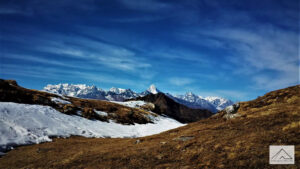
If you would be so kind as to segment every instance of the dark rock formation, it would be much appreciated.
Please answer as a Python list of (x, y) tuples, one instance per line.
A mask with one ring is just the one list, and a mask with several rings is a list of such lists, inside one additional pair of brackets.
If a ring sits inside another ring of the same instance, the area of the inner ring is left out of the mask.
[(158, 114), (163, 114), (173, 118), (181, 122), (186, 123), (198, 121), (198, 120), (210, 117), (210, 116), (214, 114), (210, 111), (205, 109), (193, 109), (178, 103), (173, 100), (162, 93), (157, 93), (159, 94), (149, 94), (143, 97), (139, 97), (135, 99), (138, 100), (145, 100), (143, 101), (154, 103), (155, 107), (153, 111), (154, 112)]

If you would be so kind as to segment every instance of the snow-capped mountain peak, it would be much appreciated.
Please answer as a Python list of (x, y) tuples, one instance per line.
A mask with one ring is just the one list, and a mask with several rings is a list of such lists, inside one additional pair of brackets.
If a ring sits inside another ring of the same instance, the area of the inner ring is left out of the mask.
[(198, 98), (199, 100), (199, 97), (191, 92), (187, 92), (183, 97), (184, 99), (190, 101), (191, 102), (195, 102)]
[(108, 91), (113, 92), (117, 94), (120, 94), (126, 92), (126, 89), (119, 88), (113, 87)]
[(153, 94), (156, 94), (160, 92), (156, 87), (154, 84), (151, 84), (149, 88), (148, 87), (147, 91)]
[(215, 106), (218, 110), (222, 110), (222, 109), (226, 108), (226, 107), (231, 105), (234, 104), (232, 101), (221, 97), (211, 96), (209, 97), (205, 97), (205, 100), (209, 101), (211, 104)]

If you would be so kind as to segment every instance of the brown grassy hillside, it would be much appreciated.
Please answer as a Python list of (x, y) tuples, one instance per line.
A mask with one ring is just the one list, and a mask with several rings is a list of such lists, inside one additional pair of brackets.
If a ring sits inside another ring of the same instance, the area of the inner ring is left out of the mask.
[[(11, 151), (0, 159), (0, 168), (173, 168), (272, 168), (299, 168), (300, 164), (300, 85), (284, 89), (271, 92), (255, 100), (247, 102), (240, 102), (239, 108), (232, 112), (223, 111), (213, 117), (156, 135), (141, 138), (123, 139), (91, 139), (79, 137), (74, 137), (67, 139), (55, 139), (54, 142), (28, 146), (19, 147)], [(296, 165), (269, 165), (269, 145), (295, 145), (296, 157)]]

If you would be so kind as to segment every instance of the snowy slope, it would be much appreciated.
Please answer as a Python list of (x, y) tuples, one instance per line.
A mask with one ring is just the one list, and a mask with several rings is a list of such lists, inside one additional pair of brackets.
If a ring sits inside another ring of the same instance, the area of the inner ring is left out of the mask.
[(51, 100), (53, 102), (63, 104), (71, 104), (71, 102), (55, 97), (52, 97)]
[[(0, 152), (16, 145), (30, 144), (51, 141), (50, 136), (68, 137), (72, 135), (77, 135), (87, 137), (140, 137), (159, 133), (171, 129), (185, 125), (173, 119), (161, 116), (155, 117), (151, 117), (154, 121), (154, 123), (145, 124), (125, 125), (120, 124), (110, 121), (109, 123), (100, 121), (90, 120), (77, 116), (72, 116), (63, 114), (48, 106), (22, 104), (6, 102), (0, 102)], [(98, 112), (102, 114), (106, 112)]]

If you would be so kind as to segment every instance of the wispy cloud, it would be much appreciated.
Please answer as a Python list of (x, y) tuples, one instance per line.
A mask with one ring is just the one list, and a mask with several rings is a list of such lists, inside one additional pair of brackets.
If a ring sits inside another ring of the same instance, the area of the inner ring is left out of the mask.
[(108, 51), (101, 51), (101, 47), (99, 46), (100, 49), (94, 49), (94, 51), (90, 51), (85, 49), (77, 50), (79, 49), (63, 49), (63, 47), (51, 48), (48, 47), (44, 48), (40, 48), (41, 50), (45, 52), (57, 54), (68, 55), (68, 57), (72, 57), (77, 58), (93, 61), (95, 63), (111, 68), (126, 71), (136, 71), (141, 68), (147, 68), (152, 66), (148, 63), (145, 63), (141, 60), (139, 59), (135, 56), (136, 54), (129, 51), (125, 49), (112, 48), (107, 50)]
[[(48, 34), (43, 34), (38, 37), (24, 37), (20, 38), (12, 36), (9, 40), (14, 41), (21, 43), (25, 43), (29, 41), (34, 41), (38, 42), (35, 46), (31, 47), (31, 51), (33, 49), (36, 51), (42, 52), (50, 54), (60, 55), (60, 57), (64, 57), (72, 59), (82, 59), (86, 62), (90, 62), (110, 68), (118, 70), (135, 72), (141, 69), (147, 68), (151, 67), (151, 64), (146, 62), (143, 58), (139, 57), (135, 52), (129, 49), (115, 45), (95, 40), (90, 39), (86, 37), (78, 36), (77, 35), (71, 36), (62, 35), (58, 33), (54, 34), (50, 33)], [(49, 64), (63, 64), (56, 61), (50, 61)], [(35, 56), (36, 61), (43, 61), (42, 58)], [(27, 57), (27, 59), (34, 59), (32, 55), (31, 57)], [(47, 63), (45, 60), (45, 64)]]
[(103, 84), (129, 85), (137, 85), (135, 80), (131, 80), (126, 78), (122, 78), (121, 76), (117, 75), (111, 75), (103, 72), (99, 73), (98, 71), (92, 72), (73, 70), (63, 69), (59, 69), (56, 67), (46, 67), (35, 65), (28, 65), (21, 67), (17, 65), (9, 64), (5, 64), (0, 67), (6, 71), (0, 71), (1, 75), (14, 75), (26, 77), (32, 77), (46, 79), (50, 79), (63, 80), (61, 81), (68, 80), (66, 81), (77, 79), (83, 79), (96, 82)]
[(59, 66), (67, 68), (86, 68), (82, 66), (81, 67), (78, 63), (76, 64), (72, 64), (72, 62), (67, 63), (62, 61), (53, 60), (49, 58), (45, 58), (40, 56), (35, 56), (23, 54), (15, 54), (9, 53), (11, 54), (5, 54), (1, 57), (4, 58), (11, 59), (20, 61), (28, 61), (32, 63), (37, 63), (48, 64), (56, 66)]
[(142, 1), (138, 0), (117, 0), (121, 3), (126, 7), (130, 9), (145, 11), (152, 11), (165, 10), (171, 7), (171, 5), (167, 3), (161, 2), (157, 0), (144, 0)]
[(29, 11), (20, 10), (20, 9), (11, 8), (7, 7), (9, 8), (0, 8), (0, 16), (1, 14), (4, 15), (12, 15), (16, 14), (23, 15), (29, 15), (33, 14)]
[(134, 22), (135, 23), (152, 22), (159, 21), (173, 17), (171, 15), (169, 16), (164, 16), (166, 15), (160, 16), (147, 16), (149, 15), (145, 16), (135, 17), (131, 17), (112, 19), (108, 21), (123, 23), (130, 23)]
[(175, 59), (188, 61), (192, 63), (202, 63), (202, 66), (207, 67), (211, 66), (212, 60), (207, 59), (207, 55), (203, 53), (199, 53), (198, 51), (194, 51), (189, 49), (179, 48), (175, 49), (169, 48), (165, 48), (161, 47), (163, 48), (157, 48), (149, 51), (149, 53), (153, 56), (166, 59), (173, 60)]
[[(227, 30), (219, 32), (217, 36), (224, 36), (224, 34), (229, 35), (224, 39), (228, 39), (231, 41), (235, 41), (238, 43), (231, 43), (236, 45), (230, 47), (238, 53), (240, 57), (236, 57), (230, 61), (238, 66), (237, 73), (245, 73), (246, 74), (252, 71), (253, 73), (251, 77), (256, 84), (257, 87), (268, 89), (273, 89), (285, 87), (289, 85), (297, 84), (299, 76), (298, 72), (299, 64), (298, 52), (299, 44), (297, 34), (293, 32), (286, 31), (282, 31), (278, 29), (273, 28), (268, 28), (268, 32), (263, 30), (254, 32), (242, 30)], [(239, 68), (242, 63), (245, 63), (249, 65), (247, 68), (239, 69)], [(262, 82), (262, 77), (265, 79)], [(261, 71), (267, 71), (263, 73)]]
[(218, 95), (226, 98), (244, 99), (248, 97), (249, 93), (245, 92), (246, 91), (230, 90), (217, 90), (213, 93), (218, 96)]
[[(299, 75), (298, 71), (299, 67), (299, 60), (298, 55), (299, 41), (297, 37), (297, 33), (292, 31), (284, 30), (272, 26), (260, 25), (254, 30), (236, 27), (238, 28), (215, 27), (214, 29), (197, 31), (199, 33), (192, 38), (189, 34), (184, 36), (180, 35), (183, 40), (187, 39), (198, 45), (230, 51), (230, 52), (226, 58), (225, 63), (229, 64), (235, 74), (249, 76), (256, 87), (262, 89), (273, 89), (285, 87), (289, 85), (293, 85), (298, 83)], [(203, 37), (200, 42), (195, 39), (198, 37)]]
[(188, 85), (194, 82), (194, 80), (189, 78), (181, 77), (172, 77), (174, 78), (169, 78), (169, 82), (171, 85), (182, 86)]
[(93, 0), (78, 0), (77, 3), (72, 3), (74, 2), (70, 0), (52, 1), (46, 1), (42, 2), (38, 0), (27, 0), (25, 1), (16, 2), (10, 1), (4, 1), (1, 3), (0, 14), (8, 14), (29, 15), (31, 16), (36, 15), (45, 15), (62, 14), (67, 15), (66, 8), (75, 10), (80, 11), (93, 11), (95, 8), (95, 4)]
[[(105, 43), (85, 38), (81, 37), (71, 37), (73, 38), (64, 39), (67, 41), (62, 44), (56, 46), (52, 49), (48, 47), (44, 48), (39, 48), (47, 52), (53, 53), (57, 53), (66, 54), (72, 57), (82, 58), (87, 59), (91, 59), (97, 63), (111, 68), (127, 71), (133, 71), (137, 70), (141, 68), (147, 68), (152, 66), (148, 63), (146, 63), (137, 56), (135, 52), (125, 48)], [(72, 45), (72, 39), (76, 40), (76, 45)]]
[(269, 91), (273, 90), (290, 86), (295, 85), (300, 83), (299, 78), (300, 80), (299, 72), (293, 72), (289, 73), (279, 73), (278, 75), (274, 76), (267, 76), (263, 74), (254, 76), (252, 79), (252, 81), (257, 85), (251, 87), (254, 89), (266, 89)]
[[(126, 85), (135, 86), (139, 87), (140, 85), (136, 83), (136, 80), (132, 80), (124, 78), (119, 77), (121, 76), (115, 75), (110, 75), (101, 73), (101, 74), (94, 73), (80, 72), (75, 72), (76, 76), (82, 77), (84, 79), (94, 81), (100, 83), (104, 83), (117, 85)], [(121, 87), (123, 86), (119, 86)], [(119, 80), (116, 80), (117, 79)]]
[(31, 66), (27, 65), (20, 67), (19, 65), (9, 64), (5, 64), (0, 67), (6, 71), (1, 71), (1, 75), (12, 75), (21, 76), (27, 78), (36, 77), (34, 78), (49, 79), (60, 79), (68, 77), (65, 72), (60, 69), (54, 68), (45, 67), (39, 66)]

